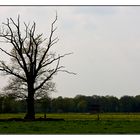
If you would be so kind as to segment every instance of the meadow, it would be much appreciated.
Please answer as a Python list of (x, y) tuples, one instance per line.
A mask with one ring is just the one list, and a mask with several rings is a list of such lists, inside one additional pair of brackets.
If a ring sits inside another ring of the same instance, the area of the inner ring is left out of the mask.
[[(103, 113), (99, 115), (100, 120), (97, 120), (97, 114), (76, 113), (63, 113), (61, 114), (47, 114), (48, 119), (49, 118), (62, 118), (65, 120), (63, 121), (42, 121), (22, 122), (10, 121), (4, 122), (0, 122), (0, 134), (140, 134), (140, 114), (138, 113)], [(0, 119), (13, 118), (23, 118), (25, 114), (0, 114)], [(43, 114), (36, 114), (36, 118), (43, 117)]]

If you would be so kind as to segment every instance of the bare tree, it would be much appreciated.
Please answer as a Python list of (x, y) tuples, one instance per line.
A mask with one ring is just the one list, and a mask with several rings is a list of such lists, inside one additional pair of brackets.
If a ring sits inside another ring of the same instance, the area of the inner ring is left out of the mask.
[(28, 24), (24, 23), (24, 32), (21, 31), (20, 20), (20, 19), (19, 15), (16, 23), (12, 18), (8, 18), (6, 23), (3, 23), (3, 27), (0, 32), (0, 38), (6, 43), (12, 44), (11, 52), (8, 52), (6, 49), (0, 48), (1, 51), (11, 58), (12, 65), (11, 63), (11, 65), (4, 61), (0, 61), (0, 71), (4, 72), (7, 75), (12, 75), (18, 78), (23, 83), (27, 85), (27, 93), (28, 93), (26, 98), (27, 104), (27, 112), (25, 116), (25, 119), (29, 119), (30, 120), (35, 119), (34, 102), (34, 98), (37, 93), (38, 90), (42, 88), (45, 84), (46, 83), (52, 80), (52, 77), (60, 71), (70, 73), (72, 72), (66, 71), (64, 66), (60, 65), (60, 59), (72, 53), (70, 53), (62, 55), (56, 55), (58, 54), (52, 52), (51, 49), (58, 41), (58, 37), (54, 37), (54, 34), (56, 30), (55, 24), (57, 20), (57, 13), (56, 16), (54, 20), (51, 24), (51, 29), (50, 34), (47, 39), (43, 37), (43, 34), (36, 34), (36, 25), (35, 21), (31, 26)]

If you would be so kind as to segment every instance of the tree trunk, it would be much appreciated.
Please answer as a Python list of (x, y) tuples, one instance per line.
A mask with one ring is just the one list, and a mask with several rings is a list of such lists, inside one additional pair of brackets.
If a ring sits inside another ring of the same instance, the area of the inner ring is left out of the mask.
[(25, 119), (30, 120), (34, 120), (35, 119), (35, 115), (34, 102), (34, 89), (32, 84), (29, 84), (28, 89), (28, 98), (26, 99), (27, 103), (27, 112), (24, 118)]
[(34, 104), (34, 98), (28, 98), (26, 99), (27, 103), (27, 112), (24, 118), (28, 120), (34, 120), (35, 118)]

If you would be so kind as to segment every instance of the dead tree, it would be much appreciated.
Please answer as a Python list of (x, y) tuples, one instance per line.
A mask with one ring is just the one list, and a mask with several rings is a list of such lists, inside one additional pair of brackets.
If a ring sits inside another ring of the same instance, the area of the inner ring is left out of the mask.
[[(56, 74), (60, 71), (70, 73), (72, 72), (66, 71), (64, 66), (60, 65), (60, 59), (72, 53), (70, 53), (62, 55), (58, 55), (55, 53), (51, 52), (51, 48), (58, 42), (58, 37), (54, 37), (54, 34), (56, 30), (55, 24), (57, 20), (57, 14), (54, 20), (51, 25), (51, 29), (50, 34), (47, 39), (43, 37), (43, 34), (36, 34), (36, 24), (34, 21), (32, 25), (31, 25), (24, 23), (24, 31), (21, 30), (20, 22), (20, 18), (19, 15), (16, 22), (12, 18), (8, 18), (6, 23), (3, 23), (3, 27), (0, 32), (0, 37), (2, 42), (3, 40), (5, 43), (9, 43), (12, 47), (10, 52), (6, 50), (7, 49), (1, 47), (0, 50), (4, 53), (9, 57), (11, 58), (11, 60), (12, 64), (8, 64), (7, 62), (1, 60), (0, 63), (0, 71), (4, 72), (7, 75), (12, 75), (16, 77), (21, 80), (21, 81), (27, 85), (27, 99), (26, 97), (27, 105), (27, 112), (25, 116), (25, 120), (26, 119), (32, 120), (35, 119), (34, 100), (35, 95), (39, 89), (41, 89), (45, 84), (45, 83), (50, 81), (53, 77)], [(10, 47), (9, 44), (8, 47)]]

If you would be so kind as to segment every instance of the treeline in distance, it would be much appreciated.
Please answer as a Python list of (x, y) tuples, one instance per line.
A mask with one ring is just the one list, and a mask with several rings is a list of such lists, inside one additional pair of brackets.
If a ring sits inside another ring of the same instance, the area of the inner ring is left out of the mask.
[[(94, 95), (92, 96), (78, 95), (73, 98), (62, 97), (60, 96), (56, 98), (53, 98), (47, 97), (35, 100), (35, 109), (36, 113), (61, 113), (74, 112), (85, 113), (89, 113), (93, 110), (91, 110), (91, 106), (95, 105), (99, 105), (100, 107), (100, 112), (140, 112), (140, 95), (135, 96), (123, 96), (120, 98), (119, 98), (112, 96), (100, 96)], [(26, 101), (24, 100), (19, 100), (12, 96), (0, 96), (0, 113), (25, 113), (26, 111)]]

